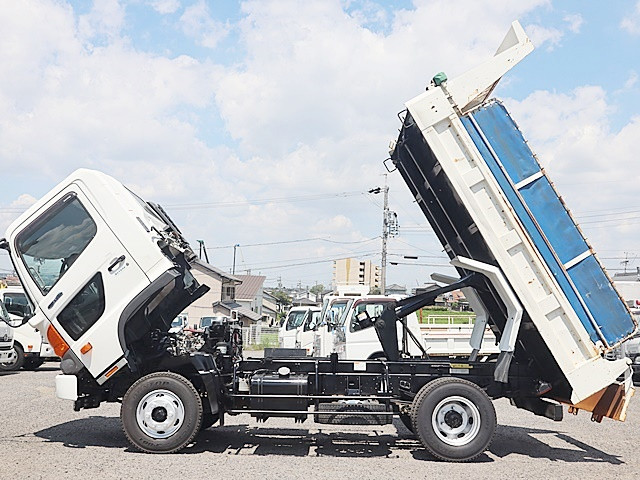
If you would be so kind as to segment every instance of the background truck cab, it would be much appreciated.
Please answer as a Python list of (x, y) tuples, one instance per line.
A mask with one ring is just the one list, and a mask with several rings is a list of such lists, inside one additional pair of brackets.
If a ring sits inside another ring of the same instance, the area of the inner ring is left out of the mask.
[(10, 318), (1, 299), (0, 301), (0, 362), (10, 362), (14, 361), (15, 353), (13, 349), (13, 329), (10, 325)]
[(0, 370), (12, 371), (21, 369), (32, 370), (42, 365), (46, 359), (56, 359), (57, 357), (51, 346), (38, 330), (27, 323), (20, 324), (23, 317), (32, 314), (33, 310), (22, 288), (14, 286), (0, 289), (0, 299), (4, 302), (12, 324), (21, 325), (13, 329), (14, 335), (14, 343), (13, 348), (15, 355), (11, 360), (5, 363), (0, 363)]
[[(318, 307), (303, 306), (305, 307), (292, 307), (289, 311), (279, 331), (279, 343), (281, 348), (301, 348), (301, 340), (300, 335), (306, 327), (308, 329), (316, 315), (316, 320), (321, 309)], [(312, 340), (306, 343), (312, 343)]]

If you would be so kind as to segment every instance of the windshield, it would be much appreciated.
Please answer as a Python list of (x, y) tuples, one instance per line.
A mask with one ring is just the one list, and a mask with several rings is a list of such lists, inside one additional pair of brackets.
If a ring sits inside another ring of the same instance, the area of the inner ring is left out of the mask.
[(327, 322), (334, 324), (340, 323), (341, 318), (347, 307), (349, 300), (336, 301), (338, 302), (333, 303), (329, 309), (327, 316)]
[(287, 318), (286, 329), (291, 330), (301, 326), (308, 311), (304, 310), (305, 311), (294, 311), (290, 312)]
[(204, 328), (209, 327), (211, 326), (213, 322), (219, 321), (223, 321), (223, 320), (228, 317), (222, 316), (215, 316), (211, 317), (201, 317), (199, 325), (200, 328)]
[(95, 236), (97, 232), (97, 226), (75, 195), (69, 195), (56, 204), (19, 234), (16, 240), (16, 249), (23, 261), (30, 275), (40, 290), (45, 295), (51, 289), (70, 267)]
[(33, 309), (27, 297), (24, 293), (20, 292), (4, 292), (4, 301), (6, 310), (11, 314), (15, 315), (19, 317), (24, 317), (33, 313)]
[(28, 306), (29, 302), (25, 294), (24, 293), (14, 292), (8, 292), (4, 294), (5, 302), (7, 298), (8, 299), (11, 299), (11, 303), (15, 305), (19, 305)]
[(320, 322), (321, 316), (322, 311), (312, 311), (310, 315), (305, 323), (304, 327), (304, 331), (308, 331), (316, 329)]
[(183, 322), (183, 320), (181, 317), (176, 317), (173, 321), (172, 320), (171, 327), (178, 327), (182, 326)]

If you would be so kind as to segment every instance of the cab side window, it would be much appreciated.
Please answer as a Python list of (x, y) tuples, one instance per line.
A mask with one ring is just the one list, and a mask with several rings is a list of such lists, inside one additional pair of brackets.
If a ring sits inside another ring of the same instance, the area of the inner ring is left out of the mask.
[(59, 314), (57, 318), (60, 324), (73, 340), (78, 340), (90, 327), (94, 325), (104, 312), (105, 304), (104, 287), (101, 273), (97, 273), (69, 303)]
[(38, 287), (45, 296), (64, 274), (96, 235), (97, 226), (81, 203), (74, 194), (69, 194), (59, 201), (18, 235), (16, 239), (16, 248), (31, 277)]
[[(385, 303), (361, 303), (354, 308), (350, 323), (350, 330), (353, 332), (358, 331), (363, 329), (360, 324), (357, 318), (358, 314), (366, 311), (369, 317), (372, 319), (379, 317), (382, 313), (384, 309)], [(372, 324), (371, 325), (364, 328), (369, 328)]]

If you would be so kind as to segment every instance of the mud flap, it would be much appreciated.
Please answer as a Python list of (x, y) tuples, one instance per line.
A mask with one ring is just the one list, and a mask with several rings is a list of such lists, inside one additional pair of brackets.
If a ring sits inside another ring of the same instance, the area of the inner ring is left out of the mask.
[(224, 397), (224, 393), (222, 390), (222, 385), (219, 378), (219, 373), (212, 356), (208, 354), (198, 353), (193, 353), (190, 357), (191, 362), (199, 373), (207, 392), (208, 404), (212, 415), (219, 414), (220, 425), (224, 425), (224, 408), (221, 401)]

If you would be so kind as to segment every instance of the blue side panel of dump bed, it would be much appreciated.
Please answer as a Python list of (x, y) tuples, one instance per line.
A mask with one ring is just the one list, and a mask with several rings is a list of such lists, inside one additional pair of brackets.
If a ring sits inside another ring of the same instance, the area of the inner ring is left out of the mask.
[(491, 102), (462, 118), (462, 122), (550, 270), (593, 341), (601, 340), (608, 345), (613, 345), (631, 334), (635, 328), (633, 319), (598, 262), (594, 257), (589, 246), (539, 165), (517, 126), (501, 103)]

